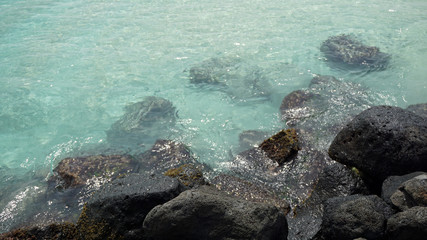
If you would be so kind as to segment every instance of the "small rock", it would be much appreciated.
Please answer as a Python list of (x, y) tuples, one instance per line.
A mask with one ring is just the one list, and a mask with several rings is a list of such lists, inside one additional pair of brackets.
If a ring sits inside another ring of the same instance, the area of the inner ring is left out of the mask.
[(344, 239), (354, 239), (360, 237), (368, 239), (381, 239), (385, 233), (386, 225), (386, 221), (393, 213), (392, 209), (380, 198), (375, 195), (364, 196), (362, 195), (350, 195), (352, 196), (330, 198), (326, 201), (322, 224), (319, 234), (325, 239), (337, 240)]
[(286, 130), (282, 130), (276, 134), (269, 138), (263, 141), (259, 147), (266, 153), (269, 158), (275, 161), (279, 164), (283, 164), (285, 162), (289, 161), (291, 157), (295, 155), (301, 149), (299, 145), (298, 136), (295, 129), (288, 129)]
[(163, 174), (166, 176), (170, 176), (168, 177), (176, 178), (184, 185), (188, 187), (193, 187), (201, 185), (205, 185), (206, 183), (204, 179), (202, 171), (195, 166), (191, 164), (184, 164), (177, 168), (171, 169), (170, 169)]
[(387, 229), (386, 234), (389, 240), (401, 240), (405, 239), (416, 240), (424, 240), (427, 235), (427, 207), (414, 207), (404, 211), (396, 214), (390, 217), (387, 222)]
[(390, 198), (392, 204), (401, 210), (401, 211), (406, 210), (412, 207), (418, 206), (427, 207), (427, 175), (426, 173), (416, 176), (400, 185), (398, 189)]
[(426, 173), (422, 172), (415, 172), (413, 173), (412, 173), (400, 176), (391, 176), (389, 177), (383, 182), (382, 187), (381, 197), (384, 201), (390, 205), (392, 205), (391, 196), (397, 191), (398, 191), (402, 184), (407, 181), (415, 177)]
[(158, 240), (165, 239), (251, 239), (286, 239), (287, 233), (287, 225), (284, 213), (274, 206), (266, 204), (246, 201), (229, 196), (215, 189), (206, 187), (186, 191), (170, 201), (151, 210), (147, 216), (143, 224), (144, 234), (145, 239), (154, 239)]

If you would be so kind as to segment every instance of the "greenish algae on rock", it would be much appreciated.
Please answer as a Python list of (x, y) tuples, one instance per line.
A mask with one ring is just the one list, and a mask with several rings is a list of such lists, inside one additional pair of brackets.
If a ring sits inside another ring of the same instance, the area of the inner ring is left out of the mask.
[(292, 129), (282, 130), (268, 139), (264, 140), (260, 147), (267, 155), (271, 159), (281, 164), (290, 160), (290, 158), (297, 153), (300, 149), (297, 133), (295, 129), (291, 128)]
[(179, 167), (171, 169), (170, 169), (163, 174), (166, 176), (176, 178), (183, 184), (188, 187), (191, 187), (199, 185), (205, 185), (206, 183), (204, 179), (202, 171), (192, 164), (184, 164)]

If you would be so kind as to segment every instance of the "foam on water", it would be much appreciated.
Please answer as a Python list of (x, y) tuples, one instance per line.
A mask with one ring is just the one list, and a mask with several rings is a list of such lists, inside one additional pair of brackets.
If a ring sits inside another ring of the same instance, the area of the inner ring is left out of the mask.
[[(427, 2), (423, 0), (370, 1), (360, 0), (302, 1), (298, 0), (278, 1), (171, 0), (159, 1), (53, 1), (49, 0), (21, 1), (0, 0), (0, 166), (1, 176), (0, 219), (2, 232), (8, 227), (4, 220), (27, 198), (36, 195), (51, 170), (64, 157), (107, 149), (106, 132), (124, 113), (124, 106), (141, 101), (145, 96), (157, 96), (170, 100), (177, 109), (177, 123), (169, 138), (188, 144), (200, 161), (217, 168), (238, 152), (238, 134), (246, 130), (262, 130), (272, 133), (287, 126), (279, 118), (280, 101), (290, 92), (307, 87), (314, 74), (332, 75), (343, 81), (355, 82), (369, 89), (375, 95), (373, 104), (386, 104), (404, 107), (408, 105), (427, 101), (427, 15)], [(245, 91), (241, 89), (226, 91), (192, 85), (189, 79), (189, 68), (213, 57), (230, 57), (242, 59), (250, 66), (257, 66), (271, 86), (269, 99), (241, 98)], [(331, 36), (344, 33), (356, 35), (359, 40), (392, 56), (387, 70), (370, 72), (330, 67), (319, 49), (322, 42)]]

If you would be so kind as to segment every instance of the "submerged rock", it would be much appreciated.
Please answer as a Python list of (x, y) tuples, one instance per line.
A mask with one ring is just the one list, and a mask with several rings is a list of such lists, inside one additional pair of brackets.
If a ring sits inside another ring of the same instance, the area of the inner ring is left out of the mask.
[(146, 172), (163, 174), (170, 169), (177, 168), (184, 164), (192, 164), (203, 170), (204, 166), (197, 162), (193, 156), (189, 148), (185, 145), (181, 143), (169, 140), (158, 139), (152, 147), (152, 148), (137, 156), (136, 157), (140, 167), (138, 172)]
[(317, 75), (313, 77), (308, 89), (295, 91), (286, 96), (283, 100), (280, 108), (281, 118), (288, 125), (299, 129), (303, 129), (307, 132), (311, 132), (311, 137), (307, 136), (308, 141), (317, 148), (322, 149), (329, 147), (330, 143), (343, 126), (355, 115), (368, 108), (375, 102), (366, 89), (362, 88), (360, 85), (349, 82), (340, 81), (332, 76)]
[(239, 149), (241, 149), (241, 151), (247, 150), (250, 148), (258, 146), (261, 144), (264, 139), (268, 138), (270, 134), (266, 132), (257, 130), (248, 130), (239, 134)]
[(114, 145), (123, 145), (130, 144), (137, 145), (150, 143), (151, 140), (154, 140), (160, 137), (167, 137), (170, 133), (170, 129), (175, 125), (176, 117), (176, 109), (170, 101), (160, 97), (150, 96), (141, 101), (125, 107), (125, 114), (111, 126), (111, 129), (107, 131), (107, 140)]
[(341, 130), (334, 140), (329, 149), (329, 154), (331, 158), (346, 165), (356, 167), (370, 178), (375, 180), (372, 183), (374, 188), (381, 188), (380, 184), (389, 176), (406, 174), (416, 171), (427, 171), (427, 120), (409, 111), (397, 107), (385, 106), (376, 106), (364, 111), (358, 115)]
[(228, 194), (245, 200), (254, 202), (267, 203), (275, 206), (280, 209), (286, 214), (290, 211), (289, 203), (279, 198), (273, 191), (269, 190), (267, 186), (259, 184), (255, 184), (237, 177), (229, 175), (221, 174), (212, 179), (211, 184), (219, 190)]
[(298, 136), (295, 129), (288, 129), (286, 130), (282, 130), (271, 137), (263, 141), (259, 147), (261, 149), (266, 153), (269, 158), (275, 161), (279, 164), (283, 164), (284, 162), (289, 161), (291, 157), (295, 155), (300, 149), (298, 138)]
[(336, 36), (332, 36), (322, 43), (320, 49), (324, 54), (327, 60), (332, 62), (343, 63), (351, 67), (365, 67), (374, 70), (382, 70), (386, 68), (388, 64), (390, 57), (389, 55), (380, 51), (378, 47), (371, 46), (367, 46), (362, 43), (350, 35), (342, 34)]
[(427, 207), (414, 207), (404, 211), (396, 214), (390, 217), (387, 222), (387, 239), (392, 240), (410, 239), (413, 240), (424, 240), (427, 235)]
[(243, 100), (253, 98), (269, 98), (272, 89), (269, 82), (264, 75), (263, 71), (260, 67), (252, 65), (239, 58), (224, 57), (220, 58), (213, 57), (198, 64), (190, 68), (189, 75), (190, 82), (194, 84), (210, 84), (218, 87), (217, 89), (225, 92), (233, 99)]
[(143, 225), (144, 235), (145, 239), (236, 239), (286, 239), (287, 233), (287, 226), (285, 214), (273, 205), (251, 202), (232, 197), (218, 191), (212, 188), (204, 187), (205, 188), (194, 189), (183, 192), (179, 196), (164, 204), (156, 207), (151, 210), (145, 219)]
[(325, 208), (320, 232), (316, 237), (316, 239), (329, 239), (334, 240), (362, 238), (371, 239), (381, 239), (384, 235), (386, 228), (386, 221), (393, 213), (392, 209), (376, 195), (362, 196), (364, 195), (350, 195), (352, 196), (340, 197), (336, 197), (328, 199), (325, 204)]
[(95, 192), (83, 210), (77, 225), (79, 229), (86, 229), (85, 235), (94, 235), (98, 237), (94, 239), (107, 239), (108, 236), (123, 237), (126, 239), (132, 239), (141, 234), (141, 227), (144, 220), (149, 211), (156, 206), (164, 203), (176, 197), (184, 188), (177, 179), (172, 178), (161, 175), (133, 174), (123, 178), (114, 180), (114, 181), (101, 187), (99, 191)]
[(95, 155), (97, 156), (76, 157), (63, 159), (54, 170), (54, 175), (48, 180), (54, 183), (56, 188), (64, 189), (85, 185), (90, 180), (94, 178), (101, 178), (106, 179), (103, 181), (108, 181), (116, 178), (121, 175), (131, 173), (129, 172), (134, 172), (136, 167), (134, 159), (130, 156), (126, 155)]

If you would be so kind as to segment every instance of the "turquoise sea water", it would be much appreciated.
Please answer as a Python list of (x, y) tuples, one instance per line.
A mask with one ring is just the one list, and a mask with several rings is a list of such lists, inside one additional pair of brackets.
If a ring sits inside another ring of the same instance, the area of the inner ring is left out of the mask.
[[(200, 161), (220, 170), (233, 154), (238, 152), (238, 134), (246, 130), (263, 130), (272, 133), (287, 126), (279, 119), (279, 106), (284, 96), (295, 90), (307, 87), (314, 74), (332, 75), (343, 81), (358, 83), (375, 95), (373, 104), (385, 104), (403, 107), (427, 101), (427, 0), (339, 0), (317, 1), (313, 0), (231, 1), (220, 0), (110, 1), (54, 1), (48, 0), (18, 1), (0, 0), (0, 189), (2, 193), (0, 200), (0, 231), (5, 231), (26, 200), (42, 191), (44, 184), (51, 171), (62, 158), (107, 148), (106, 132), (124, 113), (124, 106), (140, 101), (146, 96), (158, 96), (170, 100), (177, 109), (177, 123), (168, 138), (182, 142), (189, 146)], [(270, 85), (270, 99), (247, 98), (246, 90), (237, 88), (230, 93), (196, 86), (189, 82), (189, 68), (212, 57), (241, 59), (250, 66), (257, 66)], [(391, 55), (390, 65), (383, 71), (350, 71), (328, 65), (318, 47), (331, 35), (354, 34), (363, 42)]]

